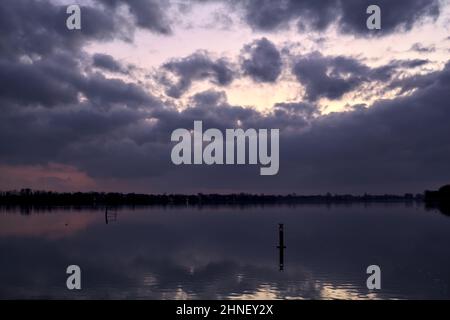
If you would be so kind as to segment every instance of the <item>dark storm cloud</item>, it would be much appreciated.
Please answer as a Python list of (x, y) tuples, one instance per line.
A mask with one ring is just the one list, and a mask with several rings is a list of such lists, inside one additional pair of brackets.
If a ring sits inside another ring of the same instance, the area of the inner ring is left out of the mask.
[[(87, 104), (82, 104), (78, 107), (55, 108), (51, 109), (24, 107), (18, 109), (13, 105), (4, 107), (0, 122), (5, 124), (0, 127), (0, 159), (3, 163), (14, 164), (44, 164), (50, 161), (70, 164), (88, 173), (91, 177), (131, 179), (144, 178), (152, 178), (163, 176), (173, 169), (170, 158), (170, 136), (172, 131), (178, 128), (190, 128), (195, 120), (203, 120), (206, 126), (224, 129), (234, 127), (240, 120), (242, 127), (266, 128), (281, 124), (286, 128), (295, 129), (306, 125), (302, 112), (291, 111), (295, 109), (307, 109), (303, 106), (279, 106), (280, 111), (272, 118), (267, 118), (255, 110), (227, 104), (224, 92), (207, 91), (191, 97), (191, 106), (180, 112), (174, 109), (156, 107), (143, 109), (112, 106), (107, 109), (97, 107)], [(7, 143), (14, 140), (14, 144)]]
[(166, 94), (171, 97), (178, 98), (191, 87), (193, 81), (204, 80), (209, 80), (218, 85), (225, 86), (231, 83), (234, 77), (234, 72), (227, 60), (223, 59), (223, 58), (215, 60), (210, 57), (204, 52), (197, 52), (187, 57), (178, 59), (174, 59), (164, 64), (162, 68), (167, 71), (178, 77), (178, 80), (174, 83), (170, 80), (166, 78), (159, 79), (167, 87)]
[(156, 101), (139, 86), (133, 83), (128, 83), (119, 79), (109, 79), (98, 73), (83, 74), (78, 61), (74, 59), (68, 54), (48, 55), (48, 59), (44, 59), (27, 63), (15, 62), (8, 62), (0, 59), (0, 100), (8, 101), (22, 105), (37, 105), (49, 107), (57, 106), (61, 107), (67, 104), (79, 102), (80, 93), (103, 108), (113, 103), (120, 103), (130, 106), (134, 106), (146, 104), (152, 104)]
[(82, 30), (73, 31), (67, 29), (66, 24), (67, 15), (66, 6), (58, 5), (45, 0), (40, 1), (24, 0), (5, 0), (0, 2), (0, 53), (3, 58), (16, 58), (20, 55), (30, 55), (35, 54), (46, 55), (60, 49), (77, 52), (86, 41), (93, 40), (111, 40), (115, 38), (126, 39), (130, 37), (130, 25), (124, 20), (107, 10), (93, 7), (82, 7)]
[[(282, 1), (260, 0), (249, 0), (245, 1), (228, 1), (243, 8), (246, 21), (255, 29), (269, 31), (285, 27), (292, 21), (296, 21), (300, 31), (306, 27), (321, 32), (335, 22), (343, 33), (374, 35), (386, 34), (400, 30), (410, 30), (415, 23), (426, 17), (437, 18), (440, 12), (439, 0), (380, 0), (376, 1), (366, 0), (325, 0), (321, 1), (311, 0), (290, 0)], [(382, 30), (369, 33), (366, 26), (367, 15), (366, 10), (368, 6), (374, 4), (380, 5), (382, 12)]]
[(251, 77), (255, 82), (275, 82), (281, 73), (282, 69), (282, 62), (280, 53), (273, 43), (263, 37), (262, 39), (256, 40), (252, 43), (245, 46), (242, 53), (242, 68), (245, 74)]
[[(235, 168), (219, 167), (211, 168), (175, 167), (168, 175), (168, 180), (177, 181), (177, 186), (183, 190), (192, 190), (194, 184), (198, 191), (207, 188), (218, 190), (235, 190), (238, 181), (240, 191), (281, 193), (294, 191), (306, 193), (319, 192), (347, 192), (351, 193), (372, 192), (420, 192), (427, 188), (432, 188), (450, 181), (450, 175), (446, 169), (450, 160), (450, 150), (449, 145), (450, 127), (445, 119), (450, 119), (450, 109), (447, 102), (450, 98), (450, 62), (443, 70), (432, 74), (426, 86), (417, 88), (411, 95), (388, 100), (378, 101), (369, 108), (356, 108), (352, 111), (343, 113), (334, 113), (304, 120), (304, 125), (285, 127), (284, 124), (292, 120), (301, 123), (300, 118), (286, 112), (280, 118), (277, 112), (259, 118), (256, 114), (242, 122), (246, 125), (254, 125), (255, 119), (258, 124), (264, 123), (269, 128), (281, 128), (281, 139), (280, 170), (279, 174), (266, 180), (258, 176), (256, 171), (246, 167)], [(183, 175), (183, 181), (177, 179), (177, 175)], [(193, 128), (191, 123), (187, 128)]]
[(200, 93), (195, 94), (191, 99), (191, 103), (196, 106), (203, 108), (207, 108), (211, 106), (213, 106), (222, 105), (226, 103), (226, 94), (223, 92), (216, 91), (212, 90), (208, 90)]
[(182, 111), (178, 111), (169, 109), (159, 109), (154, 111), (153, 116), (160, 120), (153, 126), (153, 131), (152, 135), (156, 137), (163, 132), (162, 141), (167, 141), (167, 137), (169, 137), (172, 131), (177, 128), (190, 128), (195, 120), (201, 120), (205, 122), (205, 125), (221, 129), (235, 127), (239, 119), (245, 127), (262, 122), (264, 118), (260, 113), (255, 110), (238, 106), (231, 105), (227, 102), (226, 93), (210, 90), (196, 94), (190, 98), (190, 102), (188, 107)]
[(325, 97), (331, 99), (338, 99), (344, 94), (352, 90), (361, 84), (363, 80), (359, 76), (359, 74), (346, 78), (340, 75), (339, 71), (329, 74), (328, 70), (334, 66), (334, 61), (324, 57), (320, 54), (316, 52), (308, 57), (303, 57), (296, 62), (293, 68), (293, 72), (298, 80), (305, 86), (306, 92), (306, 97), (310, 100), (316, 100), (321, 97)]
[[(420, 88), (410, 96), (377, 102), (370, 108), (348, 113), (334, 114), (318, 119), (310, 131), (296, 140), (298, 147), (307, 151), (304, 155), (299, 154), (289, 159), (299, 164), (298, 178), (308, 185), (316, 184), (326, 188), (326, 184), (337, 189), (346, 187), (375, 189), (378, 184), (380, 191), (383, 187), (393, 191), (402, 187), (406, 190), (420, 190), (426, 186), (432, 186), (449, 180), (450, 176), (444, 168), (450, 159), (449, 141), (450, 129), (445, 119), (450, 119), (450, 110), (447, 102), (450, 97), (450, 62), (442, 72), (435, 73), (426, 87)], [(321, 182), (316, 178), (320, 177)]]
[[(66, 7), (49, 2), (20, 0), (16, 1), (2, 1), (0, 5), (0, 23), (5, 25), (1, 28), (0, 47), (1, 52), (0, 65), (0, 151), (2, 164), (46, 165), (50, 162), (71, 163), (94, 176), (126, 175), (133, 176), (135, 168), (152, 168), (145, 165), (154, 162), (160, 154), (155, 151), (158, 146), (144, 145), (142, 131), (147, 117), (151, 117), (151, 112), (161, 107), (160, 102), (139, 85), (119, 79), (107, 78), (100, 73), (92, 73), (90, 69), (92, 58), (97, 66), (117, 71), (118, 65), (103, 56), (89, 57), (82, 49), (90, 40), (111, 40), (132, 31), (126, 21), (111, 9), (95, 7), (82, 7), (82, 31), (69, 31), (66, 27)], [(124, 163), (130, 163), (126, 170), (115, 171)], [(154, 172), (142, 171), (147, 176)]]
[[(120, 23), (119, 18), (110, 11), (93, 7), (82, 7), (82, 30), (71, 31), (66, 28), (66, 7), (56, 5), (52, 2), (23, 0), (13, 1), (6, 0), (0, 3), (0, 23), (5, 25), (1, 28), (0, 47), (0, 101), (21, 106), (30, 106), (61, 107), (65, 105), (78, 103), (82, 97), (90, 99), (96, 104), (106, 108), (113, 103), (120, 103), (131, 106), (154, 103), (151, 96), (135, 84), (116, 79), (108, 79), (98, 73), (90, 73), (87, 69), (86, 54), (82, 48), (89, 40), (110, 40), (123, 35), (123, 30), (127, 30), (128, 25)], [(95, 65), (107, 68), (112, 71), (121, 69), (117, 62), (106, 56), (96, 55), (93, 59)]]
[(143, 88), (133, 83), (128, 83), (120, 79), (111, 79), (105, 78), (100, 72), (86, 77), (77, 79), (77, 83), (76, 84), (81, 91), (88, 97), (90, 101), (96, 102), (97, 104), (106, 106), (112, 103), (121, 103), (130, 106), (149, 104), (156, 102)]
[[(0, 3), (0, 50), (1, 54), (0, 63), (0, 100), (21, 105), (29, 105), (54, 106), (74, 103), (78, 102), (80, 92), (90, 97), (95, 97), (97, 101), (107, 103), (112, 100), (122, 102), (129, 98), (132, 103), (148, 101), (141, 89), (117, 80), (108, 80), (95, 75), (85, 75), (82, 69), (83, 58), (82, 48), (87, 41), (94, 40), (110, 40), (117, 37), (121, 38), (129, 30), (126, 22), (121, 20), (110, 11), (93, 7), (82, 7), (82, 30), (71, 31), (67, 29), (66, 24), (67, 15), (65, 6), (57, 5), (52, 2), (23, 0), (13, 1), (6, 0)], [(121, 93), (123, 98), (117, 98)]]
[(308, 119), (312, 117), (314, 115), (318, 115), (318, 110), (316, 106), (312, 104), (303, 102), (298, 102), (300, 103), (279, 103), (275, 104), (274, 109), (275, 109), (275, 113), (282, 112), (286, 112), (292, 115), (300, 116), (301, 118)]
[(305, 22), (307, 21), (313, 28), (323, 30), (335, 19), (336, 1), (332, 1), (328, 0), (322, 1), (305, 0), (297, 1), (292, 0), (284, 1), (256, 0), (258, 1), (234, 1), (244, 7), (246, 21), (254, 28), (267, 31), (274, 30), (287, 26), (293, 20), (300, 19)]
[(0, 59), (0, 101), (4, 100), (16, 102), (23, 105), (36, 104), (51, 106), (67, 103), (73, 103), (77, 101), (77, 95), (78, 91), (73, 84), (62, 79), (72, 75), (64, 74), (65, 70), (57, 70), (58, 66), (50, 64), (44, 61), (33, 64), (28, 64), (5, 61)]
[[(1, 163), (20, 164), (45, 164), (51, 161), (63, 163), (69, 162), (87, 170), (94, 176), (99, 176), (109, 168), (108, 174), (114, 171), (115, 166), (108, 166), (108, 160), (101, 166), (102, 155), (110, 157), (115, 149), (116, 164), (120, 153), (124, 157), (135, 154), (137, 159), (141, 159), (142, 152), (137, 144), (131, 141), (127, 134), (121, 135), (130, 125), (138, 126), (155, 110), (161, 107), (160, 102), (135, 84), (125, 82), (119, 79), (108, 79), (100, 74), (84, 74), (75, 61), (66, 56), (53, 55), (51, 58), (38, 61), (29, 64), (5, 62), (0, 60), (0, 140)], [(130, 146), (135, 147), (135, 152), (126, 149)], [(84, 161), (76, 162), (80, 157), (85, 157)], [(147, 150), (149, 154), (156, 155), (154, 151)], [(91, 159), (91, 155), (96, 155), (97, 159)], [(95, 163), (99, 166), (94, 168), (91, 163)], [(140, 106), (145, 107), (143, 110), (136, 108)], [(92, 148), (96, 152), (89, 153)]]
[[(140, 109), (112, 107), (107, 112), (89, 108), (65, 109), (21, 108), (19, 113), (14, 107), (5, 107), (0, 118), (0, 155), (2, 162), (11, 164), (48, 162), (50, 160), (76, 166), (93, 177), (118, 178), (128, 181), (135, 179), (147, 179), (153, 190), (161, 192), (236, 191), (285, 193), (290, 192), (388, 192), (419, 191), (444, 183), (450, 179), (447, 168), (450, 157), (448, 142), (450, 127), (445, 119), (450, 119), (450, 110), (447, 103), (450, 99), (450, 63), (442, 71), (431, 73), (424, 85), (416, 84), (416, 90), (411, 95), (376, 102), (369, 108), (355, 108), (350, 112), (319, 115), (314, 105), (302, 102), (277, 104), (272, 113), (263, 114), (255, 110), (228, 104), (222, 92), (208, 91), (193, 96), (189, 107), (181, 111), (168, 108)], [(239, 123), (242, 128), (281, 128), (280, 172), (277, 176), (261, 178), (254, 166), (173, 166), (170, 160), (170, 133), (177, 128), (192, 128), (194, 120), (202, 120), (205, 128), (235, 128)]]
[(124, 74), (128, 73), (127, 68), (123, 66), (120, 62), (116, 61), (111, 55), (103, 54), (94, 54), (93, 57), (93, 66), (99, 68), (112, 72), (120, 73), (124, 73)]
[(436, 82), (436, 78), (442, 73), (438, 72), (433, 72), (427, 74), (410, 76), (401, 78), (394, 79), (389, 85), (388, 88), (393, 89), (399, 88), (401, 93), (405, 93), (412, 90), (418, 89), (422, 89), (426, 88), (430, 86)]
[(429, 17), (436, 20), (440, 13), (440, 4), (439, 0), (398, 0), (394, 1), (388, 0), (379, 0), (375, 1), (367, 0), (341, 0), (340, 4), (342, 7), (342, 16), (340, 20), (341, 29), (345, 32), (363, 34), (367, 34), (366, 21), (368, 16), (365, 11), (369, 5), (376, 4), (381, 8), (382, 16), (382, 27), (381, 34), (385, 34), (402, 30), (409, 30), (418, 22), (424, 18)]
[(130, 1), (120, 0), (96, 0), (99, 2), (110, 8), (118, 9), (122, 6), (127, 7), (130, 13), (135, 19), (136, 24), (138, 27), (147, 29), (157, 33), (166, 34), (171, 34), (171, 29), (170, 22), (166, 14), (169, 3), (168, 1), (154, 0), (134, 0)]
[[(170, 34), (170, 26), (166, 16), (167, 3), (163, 1), (141, 0), (128, 1), (112, 0), (97, 0), (93, 2), (93, 6), (81, 6), (81, 30), (69, 30), (66, 26), (66, 21), (69, 16), (66, 12), (67, 6), (46, 0), (5, 0), (0, 2), (0, 53), (3, 58), (16, 59), (21, 55), (32, 55), (36, 54), (45, 56), (59, 50), (69, 51), (77, 54), (88, 41), (107, 41), (115, 39), (130, 41), (136, 28), (145, 28), (157, 33)], [(136, 21), (130, 21), (122, 14), (120, 9), (121, 5), (126, 6)]]
[[(264, 128), (281, 127), (289, 131), (297, 131), (307, 127), (310, 116), (318, 109), (306, 104), (281, 104), (276, 106), (277, 111), (271, 117), (266, 117), (258, 111), (228, 104), (224, 93), (209, 90), (195, 95), (191, 99), (191, 106), (181, 111), (173, 109), (155, 109), (144, 116), (156, 120), (152, 122), (142, 121), (135, 121), (105, 136), (92, 138), (87, 140), (81, 139), (62, 150), (61, 156), (67, 161), (86, 171), (90, 176), (106, 178), (110, 177), (126, 179), (134, 179), (143, 178), (155, 180), (165, 180), (159, 187), (164, 189), (167, 183), (179, 183), (178, 179), (183, 175), (179, 170), (172, 165), (170, 158), (171, 147), (170, 136), (173, 130), (180, 128), (192, 128), (194, 120), (202, 120), (205, 127), (217, 128), (223, 130), (236, 127), (239, 121), (242, 128)], [(208, 173), (199, 168), (186, 168), (189, 176), (198, 173), (200, 179), (206, 178)], [(223, 171), (216, 168), (217, 174), (226, 180), (240, 173)], [(173, 178), (166, 178), (174, 174)]]
[[(61, 160), (62, 152), (72, 144), (80, 141), (88, 141), (95, 138), (101, 138), (138, 120), (141, 114), (134, 110), (123, 108), (111, 108), (107, 111), (92, 106), (88, 104), (80, 104), (79, 106), (49, 109), (29, 107), (18, 107), (14, 105), (3, 105), (0, 120), (2, 124), (1, 128), (0, 147), (2, 151), (1, 159), (8, 163), (37, 164), (46, 163), (51, 159), (55, 161)], [(16, 142), (11, 143), (12, 139)]]
[(300, 57), (296, 59), (292, 70), (298, 81), (305, 86), (307, 99), (313, 101), (323, 97), (330, 99), (340, 99), (344, 94), (352, 91), (362, 84), (369, 81), (386, 81), (390, 79), (396, 68), (401, 67), (401, 64), (407, 62), (394, 62), (388, 65), (376, 68), (371, 68), (363, 64), (356, 59), (343, 56), (330, 57), (324, 56), (319, 51)]

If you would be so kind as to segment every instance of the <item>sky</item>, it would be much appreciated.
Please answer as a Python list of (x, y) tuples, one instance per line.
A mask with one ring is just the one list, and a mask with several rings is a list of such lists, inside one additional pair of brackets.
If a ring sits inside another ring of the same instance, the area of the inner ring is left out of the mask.
[[(131, 1), (113, 0), (58, 1), (54, 0), (2, 0), (0, 4), (0, 190), (27, 188), (62, 191), (105, 191), (159, 193), (223, 193), (240, 192), (285, 194), (348, 193), (388, 193), (421, 192), (450, 182), (450, 62), (450, 2), (446, 0), (322, 0), (244, 0), (180, 1), (136, 0)], [(276, 128), (280, 130), (280, 171), (274, 176), (259, 176), (259, 166), (244, 165), (224, 166), (175, 166), (171, 160), (171, 133), (178, 128), (192, 128), (195, 120), (202, 120), (204, 128)], [(81, 7), (81, 30), (67, 30), (67, 5), (75, 3)], [(381, 9), (381, 30), (368, 30), (366, 7), (376, 3)]]

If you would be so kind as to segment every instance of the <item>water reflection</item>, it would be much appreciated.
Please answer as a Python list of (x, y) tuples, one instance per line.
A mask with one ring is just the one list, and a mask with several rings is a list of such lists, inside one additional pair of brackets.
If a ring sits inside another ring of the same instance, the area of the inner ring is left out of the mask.
[(105, 211), (105, 224), (110, 224), (108, 223), (116, 222), (117, 220), (117, 208), (116, 210), (111, 212), (111, 210), (108, 211), (108, 209), (106, 206)]
[[(256, 207), (146, 208), (111, 210), (75, 209), (44, 211), (34, 210), (23, 216), (19, 210), (8, 209), (0, 212), (0, 255), (1, 259), (0, 286), (0, 298), (89, 298), (186, 299), (321, 299), (450, 298), (449, 288), (450, 280), (450, 220), (446, 216), (432, 213), (419, 206), (373, 204), (369, 206), (355, 205), (324, 206), (320, 205)], [(82, 269), (82, 289), (79, 293), (65, 289), (65, 268), (71, 264), (78, 264)], [(367, 265), (381, 265), (383, 290), (370, 292), (365, 286)], [(282, 273), (274, 262), (280, 259), (280, 251), (269, 250), (276, 242), (281, 248), (289, 245), (289, 266)], [(283, 235), (283, 242), (274, 228), (281, 220), (289, 229)], [(109, 215), (114, 212), (121, 218), (110, 224)]]

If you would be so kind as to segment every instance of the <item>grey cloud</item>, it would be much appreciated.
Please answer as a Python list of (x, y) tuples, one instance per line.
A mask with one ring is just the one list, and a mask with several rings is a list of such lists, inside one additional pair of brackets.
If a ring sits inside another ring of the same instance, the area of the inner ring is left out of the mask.
[(278, 103), (274, 105), (275, 112), (286, 112), (292, 115), (294, 115), (299, 116), (303, 118), (308, 119), (315, 115), (318, 115), (318, 110), (317, 106), (314, 105), (309, 103), (302, 102), (298, 102), (296, 103)]
[(297, 78), (305, 87), (306, 91), (306, 95), (309, 100), (316, 100), (321, 97), (325, 97), (331, 99), (338, 99), (344, 94), (352, 90), (356, 87), (361, 84), (362, 80), (358, 76), (347, 78), (340, 76), (339, 71), (336, 72), (332, 75), (328, 75), (328, 70), (333, 62), (325, 58), (319, 54), (316, 53), (311, 56), (299, 59), (295, 64), (293, 68), (293, 72)]
[(394, 60), (389, 63), (390, 65), (394, 65), (401, 68), (405, 68), (407, 69), (411, 68), (415, 68), (423, 66), (429, 63), (430, 61), (427, 59), (412, 59), (408, 60)]
[(147, 29), (160, 34), (169, 34), (172, 32), (169, 19), (166, 14), (167, 9), (170, 4), (168, 1), (150, 0), (134, 0), (130, 1), (118, 0), (96, 0), (99, 2), (110, 8), (118, 9), (122, 6), (127, 7), (130, 13), (135, 19), (136, 25), (139, 27)]
[(255, 82), (275, 82), (281, 73), (282, 69), (282, 63), (281, 56), (278, 50), (272, 42), (265, 38), (256, 40), (252, 43), (245, 46), (242, 55), (242, 68), (245, 74), (251, 77)]
[[(83, 96), (106, 108), (112, 103), (121, 103), (127, 105), (149, 104), (154, 102), (149, 94), (134, 84), (115, 79), (107, 79), (99, 74), (93, 74), (87, 69), (86, 54), (83, 50), (83, 46), (90, 40), (110, 40), (121, 36), (122, 30), (127, 30), (127, 24), (118, 24), (117, 17), (107, 10), (102, 10), (95, 7), (82, 7), (82, 30), (71, 31), (66, 28), (66, 7), (52, 2), (23, 0), (13, 1), (6, 0), (0, 3), (0, 23), (5, 23), (5, 29), (1, 28), (0, 45), (0, 50), (2, 54), (0, 60), (0, 102), (15, 104), (19, 106), (34, 106), (57, 107), (78, 103)], [(103, 58), (103, 66), (115, 67), (112, 64), (106, 65)], [(99, 62), (98, 56), (93, 59)]]
[(56, 161), (65, 161), (64, 153), (74, 144), (113, 139), (118, 139), (117, 135), (121, 130), (147, 116), (141, 111), (124, 107), (99, 108), (90, 104), (82, 104), (75, 106), (67, 106), (63, 108), (55, 108), (49, 109), (30, 107), (19, 107), (3, 103), (0, 121), (2, 125), (0, 130), (1, 134), (0, 140), (1, 158), (2, 162), (21, 164), (46, 164), (49, 160)]
[[(111, 11), (103, 8), (82, 6), (82, 30), (71, 31), (67, 29), (66, 24), (67, 15), (65, 6), (44, 0), (40, 1), (21, 0), (13, 1), (7, 0), (0, 3), (0, 34), (0, 50), (2, 54), (0, 60), (0, 87), (1, 100), (24, 105), (56, 106), (75, 103), (79, 101), (80, 93), (105, 105), (112, 102), (130, 103), (132, 104), (149, 102), (150, 98), (142, 89), (119, 80), (105, 78), (100, 75), (90, 74), (84, 70), (86, 55), (83, 51), (83, 47), (88, 41), (93, 40), (101, 41), (124, 37), (130, 30), (130, 26)], [(112, 69), (119, 67), (111, 59), (107, 60), (104, 56), (95, 56), (93, 61), (99, 66)]]
[(424, 46), (423, 44), (419, 43), (414, 43), (410, 50), (413, 51), (421, 53), (431, 53), (436, 51), (436, 50), (435, 46)]
[[(239, 113), (230, 106), (220, 106), (199, 118), (205, 120), (205, 126), (225, 127), (232, 126), (236, 119), (241, 119), (244, 127), (282, 128), (281, 153), (281, 173), (265, 183), (249, 168), (177, 168), (168, 176), (175, 181), (182, 183), (175, 176), (180, 175), (184, 177), (184, 181), (189, 181), (184, 190), (200, 189), (204, 186), (221, 190), (235, 189), (237, 180), (241, 191), (290, 192), (294, 190), (305, 193), (314, 192), (401, 192), (406, 191), (419, 192), (426, 188), (445, 183), (450, 177), (445, 171), (450, 155), (447, 145), (447, 138), (450, 134), (449, 127), (445, 120), (450, 118), (446, 102), (449, 98), (450, 78), (450, 63), (444, 70), (435, 74), (432, 83), (409, 96), (378, 102), (369, 108), (359, 108), (351, 112), (308, 118), (309, 112), (314, 112), (314, 108), (307, 105), (278, 105), (276, 109), (295, 110), (288, 112), (278, 112), (265, 116), (255, 113)], [(196, 107), (182, 115), (183, 120), (195, 111)], [(181, 127), (192, 128), (192, 122)], [(203, 113), (199, 112), (193, 119)]]
[(0, 52), (4, 58), (16, 58), (20, 55), (47, 55), (61, 49), (77, 53), (86, 41), (93, 40), (104, 41), (116, 38), (129, 39), (132, 31), (131, 26), (124, 20), (110, 11), (95, 7), (82, 6), (82, 30), (77, 31), (67, 30), (66, 23), (67, 15), (65, 6), (55, 4), (45, 0), (40, 1), (22, 0), (3, 0), (0, 5)]
[[(229, 105), (223, 93), (208, 91), (192, 97), (191, 106), (181, 111), (165, 108), (144, 111), (128, 108), (126, 117), (116, 109), (96, 113), (93, 122), (85, 122), (79, 113), (61, 115), (59, 109), (45, 109), (29, 108), (20, 113), (11, 108), (9, 112), (2, 112), (0, 131), (1, 161), (11, 163), (55, 160), (74, 165), (94, 177), (114, 177), (130, 181), (134, 179), (145, 179), (159, 191), (184, 192), (210, 191), (214, 190), (218, 192), (234, 191), (286, 193), (291, 192), (313, 193), (318, 192), (418, 192), (444, 183), (450, 179), (446, 169), (450, 160), (450, 152), (447, 141), (450, 134), (450, 128), (445, 120), (450, 118), (447, 102), (450, 98), (450, 62), (443, 70), (430, 75), (426, 86), (417, 88), (411, 95), (377, 102), (368, 108), (355, 108), (350, 112), (319, 115), (312, 104), (302, 102), (277, 104), (271, 114), (264, 114), (252, 109)], [(280, 174), (265, 180), (251, 166), (196, 166), (173, 166), (170, 161), (170, 133), (177, 128), (192, 128), (194, 120), (203, 120), (205, 128), (234, 128), (239, 119), (242, 128), (281, 128), (280, 155)], [(156, 120), (149, 123), (144, 120), (151, 117)]]
[(299, 58), (295, 63), (292, 70), (297, 79), (305, 86), (307, 98), (313, 101), (319, 98), (324, 97), (331, 99), (337, 99), (341, 97), (346, 93), (351, 91), (364, 82), (370, 71), (369, 68), (353, 59), (345, 57), (323, 57), (319, 52), (315, 52), (306, 56)]
[[(129, 179), (146, 178), (162, 176), (172, 169), (170, 159), (170, 133), (177, 128), (190, 128), (195, 120), (203, 119), (205, 126), (224, 129), (234, 127), (239, 119), (243, 128), (264, 128), (276, 125), (295, 128), (301, 127), (303, 116), (300, 112), (296, 115), (291, 112), (280, 112), (272, 119), (266, 118), (255, 110), (227, 104), (225, 93), (212, 91), (208, 91), (195, 95), (191, 100), (192, 106), (180, 112), (176, 110), (166, 108), (140, 109), (116, 106), (112, 106), (106, 109), (89, 104), (49, 109), (26, 107), (19, 108), (15, 106), (5, 107), (0, 122), (5, 124), (0, 127), (0, 159), (3, 163), (16, 164), (45, 164), (51, 159), (55, 162), (71, 164), (86, 172), (92, 177)], [(147, 122), (146, 119), (154, 119), (154, 122)], [(292, 106), (285, 110), (296, 108)], [(7, 143), (14, 140), (14, 144)]]
[(132, 106), (151, 104), (158, 102), (152, 96), (144, 91), (143, 88), (133, 83), (127, 83), (120, 79), (107, 79), (101, 74), (97, 73), (85, 78), (80, 78), (77, 84), (80, 90), (92, 101), (100, 105), (106, 106), (112, 103), (120, 103)]
[(200, 93), (195, 94), (191, 99), (191, 103), (196, 106), (202, 107), (203, 108), (207, 108), (213, 106), (222, 105), (226, 104), (226, 100), (227, 100), (225, 92), (220, 92), (212, 90), (208, 90)]
[(98, 53), (93, 55), (93, 66), (99, 68), (112, 72), (120, 73), (124, 73), (124, 74), (128, 73), (128, 72), (127, 68), (123, 66), (120, 62), (116, 61), (111, 55), (103, 54), (98, 54)]
[(15, 102), (25, 105), (38, 104), (48, 106), (54, 106), (60, 104), (73, 103), (78, 101), (77, 95), (78, 91), (74, 85), (68, 81), (63, 81), (72, 76), (62, 67), (60, 70), (60, 63), (52, 64), (45, 60), (30, 64), (19, 63), (0, 60), (0, 95), (1, 99)]
[(439, 0), (398, 0), (394, 1), (386, 0), (377, 0), (376, 2), (369, 0), (340, 0), (340, 5), (342, 8), (342, 15), (339, 23), (342, 31), (352, 33), (370, 35), (374, 33), (368, 33), (366, 26), (367, 15), (366, 10), (369, 5), (376, 4), (381, 7), (382, 15), (382, 29), (376, 32), (382, 35), (400, 31), (406, 31), (412, 29), (415, 24), (428, 17), (435, 19), (440, 15), (440, 4)]
[(116, 139), (92, 139), (88, 141), (70, 145), (61, 156), (63, 160), (72, 163), (86, 172), (92, 177), (97, 178), (135, 179), (156, 177), (164, 175), (171, 168), (166, 165), (170, 162), (170, 150), (168, 146), (148, 141), (142, 144), (137, 143), (128, 137), (116, 137)]
[(436, 72), (432, 72), (427, 74), (410, 76), (407, 77), (394, 79), (389, 85), (388, 88), (393, 89), (400, 88), (400, 91), (402, 94), (415, 89), (424, 89), (434, 84), (439, 76), (442, 74), (438, 71)]
[(65, 54), (51, 55), (46, 59), (35, 61), (31, 63), (11, 62), (0, 60), (0, 99), (23, 105), (30, 105), (52, 107), (79, 102), (81, 93), (93, 102), (103, 107), (107, 107), (112, 103), (120, 103), (131, 106), (150, 104), (156, 105), (154, 98), (140, 87), (133, 83), (128, 83), (118, 79), (108, 79), (98, 73), (83, 74), (78, 61)]
[(321, 1), (305, 0), (298, 1), (290, 0), (281, 2), (266, 0), (259, 0), (255, 1), (245, 1), (241, 2), (245, 11), (245, 17), (247, 21), (253, 28), (269, 31), (285, 27), (293, 20), (299, 19), (308, 23), (312, 28), (322, 30), (326, 28), (335, 19), (336, 1), (330, 0)]
[[(285, 27), (292, 21), (296, 21), (301, 32), (306, 27), (313, 30), (323, 31), (335, 22), (341, 32), (368, 36), (377, 35), (383, 35), (402, 30), (410, 30), (418, 22), (426, 17), (437, 18), (440, 13), (440, 5), (438, 0), (399, 0), (395, 1), (385, 0), (379, 0), (375, 2), (368, 0), (326, 0), (322, 1), (308, 0), (291, 0), (281, 1), (261, 0), (229, 1), (233, 4), (243, 8), (246, 21), (255, 29), (267, 31), (275, 30)], [(382, 30), (374, 32), (368, 32), (366, 25), (367, 16), (366, 11), (368, 5), (377, 4), (382, 8)]]
[(379, 67), (371, 68), (356, 59), (343, 56), (324, 56), (317, 51), (307, 55), (294, 58), (294, 64), (292, 70), (298, 81), (305, 86), (307, 99), (313, 101), (323, 97), (330, 99), (339, 99), (345, 94), (354, 90), (364, 83), (372, 81), (380, 81), (384, 82), (388, 81), (401, 69), (418, 67), (427, 64), (428, 60), (417, 59), (413, 60), (394, 60), (387, 64)]
[(306, 126), (298, 126), (296, 130), (288, 130), (282, 125), (286, 118), (278, 119), (276, 112), (256, 121), (272, 124), (268, 128), (283, 128), (281, 135), (280, 174), (265, 181), (249, 168), (200, 168), (176, 168), (170, 179), (176, 179), (175, 174), (184, 175), (184, 181), (190, 181), (183, 190), (192, 190), (192, 180), (199, 190), (204, 186), (218, 190), (236, 190), (236, 181), (239, 181), (239, 191), (284, 193), (282, 192), (322, 193), (327, 191), (345, 193), (382, 192), (420, 192), (427, 188), (434, 188), (447, 182), (450, 178), (446, 168), (450, 159), (450, 151), (448, 144), (450, 129), (445, 119), (450, 119), (450, 112), (447, 102), (450, 97), (450, 62), (444, 70), (432, 74), (427, 85), (419, 88), (411, 95), (388, 100), (378, 101), (369, 108), (357, 108), (349, 112), (324, 115), (308, 120)]
[[(450, 77), (450, 63), (444, 70), (435, 75), (434, 79), (427, 87), (420, 89), (410, 96), (377, 102), (370, 108), (349, 113), (335, 114), (318, 119), (311, 131), (299, 138), (299, 146), (308, 153), (289, 159), (301, 165), (305, 169), (297, 178), (325, 189), (328, 182), (330, 188), (343, 189), (347, 187), (350, 192), (366, 188), (374, 190), (385, 188), (386, 191), (398, 189), (420, 191), (424, 188), (448, 181), (450, 177), (443, 169), (450, 158), (447, 139), (450, 132), (445, 120), (450, 116), (446, 101), (449, 97)], [(306, 170), (314, 164), (315, 170)]]
[(178, 59), (174, 59), (162, 65), (162, 68), (178, 77), (178, 81), (174, 83), (167, 79), (160, 79), (165, 86), (167, 87), (166, 94), (171, 97), (178, 98), (191, 87), (193, 81), (202, 80), (209, 80), (220, 86), (225, 86), (231, 83), (234, 77), (234, 73), (228, 61), (222, 58), (215, 61), (204, 52), (197, 52), (187, 57)]

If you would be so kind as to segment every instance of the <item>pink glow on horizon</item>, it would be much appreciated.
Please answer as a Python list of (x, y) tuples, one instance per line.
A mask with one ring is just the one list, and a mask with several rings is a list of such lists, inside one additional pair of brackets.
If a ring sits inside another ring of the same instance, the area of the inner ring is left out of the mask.
[(75, 191), (85, 191), (95, 189), (96, 185), (95, 181), (85, 173), (72, 166), (55, 163), (50, 163), (46, 165), (19, 165), (15, 166), (9, 165), (0, 165), (0, 190), (9, 190), (27, 188), (42, 190)]

